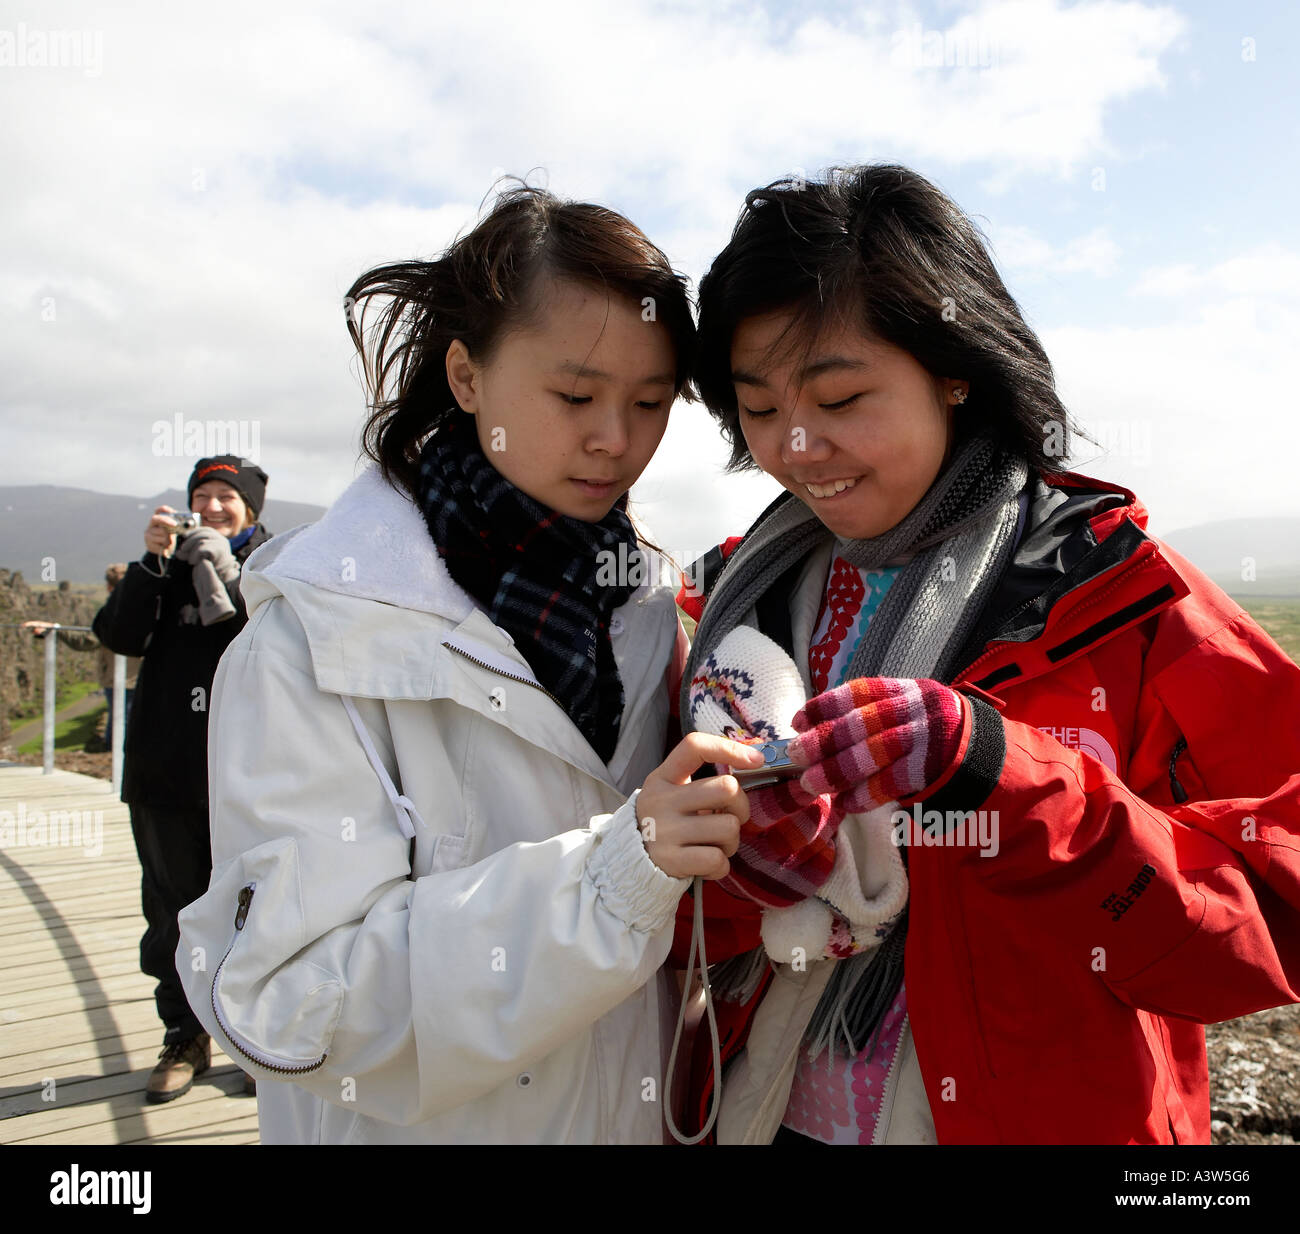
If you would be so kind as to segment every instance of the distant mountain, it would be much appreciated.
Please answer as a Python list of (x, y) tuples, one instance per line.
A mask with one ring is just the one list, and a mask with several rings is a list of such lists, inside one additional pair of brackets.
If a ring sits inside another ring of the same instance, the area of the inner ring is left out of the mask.
[[(151, 514), (159, 504), (182, 510), (186, 504), (184, 490), (169, 490), (149, 497), (137, 498), (53, 485), (0, 487), (0, 567), (21, 572), (28, 583), (59, 581), (101, 583), (108, 563), (137, 561), (144, 551), (143, 532)], [(325, 507), (269, 499), (260, 521), (274, 533), (320, 519)], [(44, 576), (43, 559), (53, 558), (54, 579)]]
[[(1183, 529), (1160, 537), (1199, 568), (1228, 593), (1239, 599), (1285, 597), (1300, 597), (1300, 518), (1279, 517), (1274, 519), (1248, 518), (1222, 520)], [(1242, 578), (1253, 571), (1254, 579)]]
[[(174, 489), (145, 498), (102, 494), (77, 488), (43, 485), (0, 487), (0, 567), (22, 572), (27, 582), (58, 581), (101, 583), (108, 562), (137, 560), (143, 551), (143, 529), (156, 505), (184, 506), (184, 492)], [(1216, 521), (1159, 536), (1236, 598), (1300, 597), (1300, 518), (1245, 518)], [(269, 499), (262, 521), (275, 533), (321, 518), (325, 507)], [(54, 557), (55, 580), (42, 579), (42, 558)], [(1254, 581), (1242, 579), (1245, 559), (1253, 561)]]

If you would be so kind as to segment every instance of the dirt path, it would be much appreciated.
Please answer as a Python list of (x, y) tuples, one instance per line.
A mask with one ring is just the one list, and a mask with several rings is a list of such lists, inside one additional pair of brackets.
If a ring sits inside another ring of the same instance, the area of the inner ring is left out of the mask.
[[(89, 693), (56, 713), (56, 725), (63, 720), (73, 718), (105, 705), (105, 701), (102, 692), (95, 691)], [(16, 751), (23, 744), (42, 735), (44, 721), (43, 716), (14, 730), (5, 743)]]

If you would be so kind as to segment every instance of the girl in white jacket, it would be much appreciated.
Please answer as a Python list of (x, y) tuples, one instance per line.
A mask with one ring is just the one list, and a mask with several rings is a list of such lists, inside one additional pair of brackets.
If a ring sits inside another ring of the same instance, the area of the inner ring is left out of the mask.
[[(638, 549), (625, 497), (659, 445), (674, 397), (684, 391), (694, 329), (682, 281), (640, 231), (618, 214), (523, 187), (504, 194), (480, 224), (435, 262), (384, 266), (361, 277), (348, 294), (349, 327), (364, 364), (373, 406), (363, 440), (373, 462), (319, 522), (278, 537), (248, 561), (241, 586), (251, 620), (222, 660), (213, 688), (210, 742), (213, 877), (207, 894), (182, 912), (178, 963), (194, 1011), (228, 1054), (257, 1077), (262, 1142), (662, 1142), (664, 1024), (672, 1025), (676, 987), (659, 972), (672, 942), (674, 911), (692, 876), (724, 877), (749, 807), (733, 776), (689, 779), (706, 762), (752, 767), (760, 757), (728, 739), (693, 733), (666, 757), (671, 681), (685, 650), (672, 593)], [(384, 304), (372, 330), (356, 309)]]

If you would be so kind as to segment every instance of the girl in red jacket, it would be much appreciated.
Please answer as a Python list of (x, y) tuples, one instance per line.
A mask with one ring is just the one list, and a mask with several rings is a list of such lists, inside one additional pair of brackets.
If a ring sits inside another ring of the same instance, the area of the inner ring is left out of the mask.
[[(809, 700), (793, 714), (769, 717), (799, 734), (789, 748), (802, 776), (755, 792), (729, 878), (704, 889), (710, 961), (726, 959), (720, 1142), (786, 1143), (975, 1142), (1209, 1142), (1209, 1103), (1203, 1025), (1300, 998), (1300, 671), (1239, 606), (1168, 546), (1144, 533), (1146, 509), (1123, 487), (1063, 470), (1075, 430), (1054, 389), (1051, 365), (965, 215), (933, 185), (902, 166), (864, 166), (750, 192), (732, 238), (701, 283), (698, 388), (732, 446), (732, 468), (762, 468), (786, 489), (745, 535), (699, 564), (680, 600), (699, 622), (680, 696), (684, 732), (718, 711), (752, 715), (764, 673), (722, 640), (741, 625), (755, 626), (793, 657)], [(706, 1048), (692, 1070), (692, 1102), (703, 1113), (715, 1083)]]

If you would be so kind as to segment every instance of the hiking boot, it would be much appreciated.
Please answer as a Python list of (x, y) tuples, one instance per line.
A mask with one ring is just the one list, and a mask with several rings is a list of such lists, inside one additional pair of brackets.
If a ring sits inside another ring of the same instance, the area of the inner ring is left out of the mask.
[(209, 1069), (211, 1058), (211, 1039), (207, 1033), (201, 1033), (196, 1037), (166, 1045), (160, 1053), (158, 1063), (153, 1070), (146, 1085), (146, 1099), (152, 1103), (167, 1102), (179, 1097), (190, 1090), (194, 1078)]

